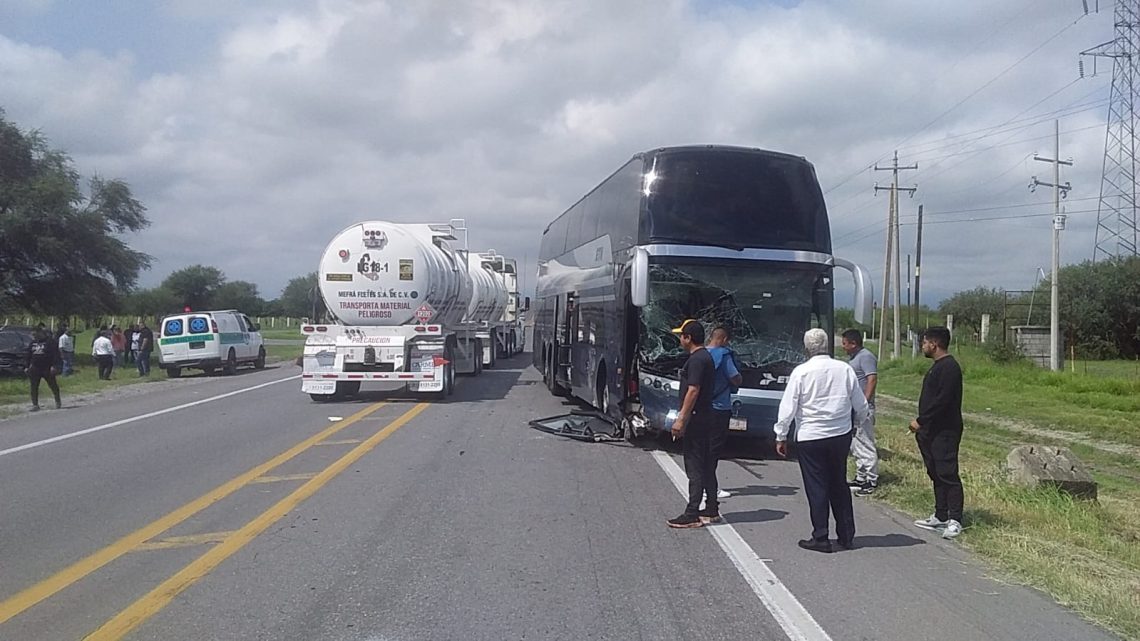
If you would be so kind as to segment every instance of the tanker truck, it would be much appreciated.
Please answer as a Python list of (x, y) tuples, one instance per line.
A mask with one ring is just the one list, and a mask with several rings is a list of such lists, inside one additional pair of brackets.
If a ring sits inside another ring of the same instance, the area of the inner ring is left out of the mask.
[(471, 255), (470, 259), (474, 273), (477, 261), (479, 270), (495, 281), (493, 288), (496, 302), (501, 300), (497, 292), (501, 288), (503, 292), (502, 302), (482, 324), (478, 335), (482, 342), (483, 354), (483, 366), (494, 367), (498, 358), (508, 358), (522, 352), (523, 325), (521, 315), (523, 311), (519, 299), (517, 272), (517, 264), (515, 260), (498, 255), (493, 249), (489, 251)]
[(453, 224), (412, 224), (368, 221), (352, 225), (336, 235), (323, 252), (318, 269), (319, 289), (333, 323), (305, 323), (301, 330), (306, 339), (302, 360), (302, 391), (316, 401), (336, 400), (357, 393), (362, 383), (393, 383), (406, 386), (407, 391), (442, 398), (453, 393), (456, 373), (479, 374), (483, 367), (482, 324), (505, 306), (506, 292), (501, 286), (496, 290), (492, 277), (459, 246)]

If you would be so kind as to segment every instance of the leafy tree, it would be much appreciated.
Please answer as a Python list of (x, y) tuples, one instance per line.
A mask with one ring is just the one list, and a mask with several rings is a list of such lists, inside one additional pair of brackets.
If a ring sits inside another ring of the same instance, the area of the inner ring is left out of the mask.
[(1005, 292), (1000, 289), (992, 289), (979, 286), (971, 290), (959, 292), (942, 302), (939, 307), (939, 312), (944, 315), (953, 314), (956, 334), (961, 334), (963, 329), (968, 328), (976, 335), (980, 336), (982, 316), (986, 313), (990, 315), (991, 328), (1000, 326), (1004, 319), (1005, 299)]
[(314, 295), (319, 302), (319, 296), (317, 292), (318, 278), (317, 272), (312, 272), (308, 275), (291, 279), (282, 292), (281, 296), (278, 300), (283, 314), (292, 317), (314, 317)]
[(163, 282), (161, 286), (175, 295), (181, 304), (189, 306), (194, 310), (207, 309), (213, 305), (213, 296), (226, 281), (224, 274), (218, 268), (199, 265), (194, 265), (171, 273)]
[(125, 296), (121, 310), (132, 316), (148, 318), (155, 318), (171, 313), (176, 313), (182, 309), (179, 299), (174, 293), (162, 287), (136, 290)]
[(94, 177), (89, 180), (87, 191), (82, 190), (80, 177), (65, 152), (51, 148), (39, 132), (22, 132), (5, 118), (0, 109), (0, 300), (37, 313), (63, 316), (78, 311), (89, 314), (110, 313), (118, 307), (119, 294), (134, 286), (140, 271), (149, 267), (151, 257), (128, 246), (120, 236), (129, 232), (137, 232), (149, 225), (144, 206), (136, 200), (125, 182)]
[(1140, 256), (1095, 262), (1088, 261), (1062, 269), (1059, 279), (1059, 308), (1062, 333), (1068, 345), (1074, 345), (1082, 354), (1096, 358), (1120, 357), (1134, 359), (1140, 352)]
[(211, 294), (211, 306), (220, 309), (235, 309), (251, 316), (258, 316), (262, 314), (266, 303), (259, 295), (257, 285), (246, 281), (231, 281), (221, 285)]

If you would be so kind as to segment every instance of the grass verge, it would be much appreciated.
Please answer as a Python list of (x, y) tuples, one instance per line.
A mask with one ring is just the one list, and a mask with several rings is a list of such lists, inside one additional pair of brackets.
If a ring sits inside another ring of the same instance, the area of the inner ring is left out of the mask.
[[(1137, 442), (1126, 428), (1140, 426), (1140, 412), (1117, 397), (1134, 382), (1115, 379), (1089, 381), (1079, 372), (1065, 374), (1027, 370), (1020, 365), (999, 366), (968, 352), (958, 357), (964, 368), (964, 407), (983, 413), (967, 419), (961, 447), (961, 469), (966, 490), (965, 532), (958, 541), (1017, 581), (1042, 589), (1086, 618), (1133, 641), (1140, 641), (1140, 521), (1136, 517), (1140, 496), (1140, 459), (1059, 438), (1029, 436), (1006, 425), (1013, 420), (1070, 432), (1091, 433), (1107, 442)], [(906, 426), (915, 413), (916, 401), (929, 360), (904, 358), (880, 368), (880, 390), (897, 398), (879, 398), (876, 433), (881, 459), (881, 486), (875, 497), (919, 518), (931, 513), (934, 498), (913, 438)], [(1090, 468), (1099, 484), (1099, 501), (1080, 501), (1054, 490), (1030, 490), (1007, 482), (1004, 469), (1005, 457), (1014, 446), (1029, 443), (1069, 446)], [(1099, 416), (1101, 429), (1091, 430), (1082, 417)], [(1055, 411), (1051, 417), (1041, 405)]]

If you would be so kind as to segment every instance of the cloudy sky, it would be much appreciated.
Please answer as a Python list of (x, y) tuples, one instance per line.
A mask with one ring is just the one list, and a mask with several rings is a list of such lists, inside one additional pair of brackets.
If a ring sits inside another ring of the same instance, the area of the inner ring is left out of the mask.
[(229, 278), (254, 281), (266, 297), (275, 297), (289, 279), (315, 269), (321, 251), (337, 230), (362, 219), (427, 222), (466, 218), (473, 248), (492, 248), (528, 261), (527, 286), (533, 287), (535, 253), (544, 225), (637, 152), (669, 144), (715, 143), (755, 146), (802, 155), (814, 163), (831, 212), (836, 253), (866, 265), (881, 288), (888, 198), (872, 186), (888, 184), (891, 153), (920, 170), (903, 172), (899, 184), (919, 187), (913, 199), (901, 198), (903, 260), (914, 251), (916, 207), (925, 205), (922, 294), (928, 303), (973, 286), (1029, 289), (1039, 267), (1050, 270), (1052, 190), (1027, 190), (1031, 175), (1051, 182), (1052, 167), (1032, 155), (1053, 156), (1053, 118), (1061, 120), (1061, 156), (1076, 162), (1061, 175), (1074, 186), (1065, 204), (1071, 215), (1062, 239), (1063, 264), (1092, 258), (1112, 61), (1078, 76), (1078, 53), (1112, 38), (1112, 2), (1086, 15), (1081, 0), (958, 0), (952, 3), (905, 0), (475, 0), (199, 0), (68, 2), (61, 0), (0, 0), (0, 108), (22, 129), (37, 129), (73, 157), (80, 172), (125, 179), (148, 208), (152, 226), (131, 242), (157, 259), (141, 284), (154, 285), (174, 269), (197, 263), (219, 266)]

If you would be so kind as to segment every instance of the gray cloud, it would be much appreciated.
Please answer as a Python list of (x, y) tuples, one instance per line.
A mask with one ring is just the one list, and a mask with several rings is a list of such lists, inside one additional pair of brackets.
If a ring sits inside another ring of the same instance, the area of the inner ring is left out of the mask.
[[(800, 154), (813, 161), (827, 194), (838, 252), (864, 263), (881, 282), (886, 197), (873, 195), (872, 184), (889, 182), (888, 174), (865, 169), (899, 147), (903, 164), (919, 161), (921, 172), (905, 172), (901, 183), (921, 186), (915, 200), (902, 199), (904, 223), (921, 201), (929, 213), (923, 287), (930, 301), (979, 284), (1016, 288), (1030, 285), (1037, 265), (1048, 267), (1048, 217), (947, 224), (942, 221), (1049, 212), (1049, 194), (1025, 190), (1030, 175), (1049, 176), (1049, 167), (1026, 158), (1035, 151), (1052, 154), (1048, 115), (1021, 130), (957, 137), (963, 133), (1107, 97), (1106, 77), (1076, 81), (1076, 52), (1111, 37), (1111, 15), (1079, 17), (1071, 3), (1001, 7), (975, 0), (956, 4), (953, 11), (917, 2), (806, 2), (798, 5), (665, 2), (380, 2), (329, 0), (281, 9), (279, 4), (209, 2), (166, 3), (158, 16), (211, 46), (159, 74), (142, 64), (152, 52), (107, 46), (73, 53), (0, 35), (0, 95), (9, 117), (25, 127), (41, 129), (87, 172), (125, 178), (148, 206), (154, 225), (135, 242), (158, 259), (144, 282), (154, 284), (173, 269), (199, 262), (219, 266), (230, 278), (257, 281), (265, 295), (274, 296), (291, 277), (314, 269), (320, 252), (335, 232), (356, 220), (438, 221), (466, 218), (473, 248), (491, 247), (533, 263), (544, 225), (638, 151), (670, 144), (709, 142), (759, 146)], [(1062, 154), (1079, 161), (1065, 176), (1074, 183), (1070, 209), (1094, 208), (1098, 187), (1105, 107), (1065, 116)], [(1090, 257), (1095, 214), (1074, 214), (1063, 243), (1067, 262)], [(1061, 29), (1061, 36), (1019, 64), (1018, 60)], [(914, 227), (903, 226), (903, 251), (912, 251)], [(1035, 203), (1041, 208), (965, 210)]]

